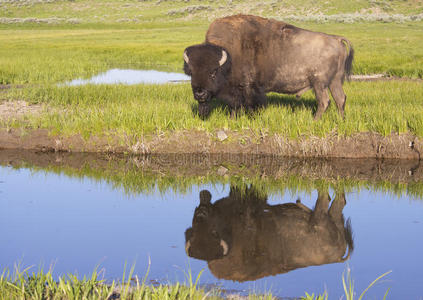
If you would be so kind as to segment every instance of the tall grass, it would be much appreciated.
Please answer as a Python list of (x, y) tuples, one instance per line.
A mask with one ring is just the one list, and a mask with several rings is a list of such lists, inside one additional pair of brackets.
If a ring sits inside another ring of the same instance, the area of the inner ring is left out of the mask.
[[(22, 269), (20, 264), (16, 264), (12, 272), (5, 268), (0, 276), (0, 299), (10, 300), (19, 299), (37, 300), (48, 299), (76, 299), (80, 300), (133, 299), (147, 300), (156, 299), (172, 300), (221, 299), (218, 290), (211, 290), (207, 292), (198, 284), (201, 274), (196, 277), (194, 283), (190, 272), (190, 281), (186, 284), (177, 283), (173, 285), (169, 285), (161, 284), (156, 286), (146, 284), (147, 273), (142, 281), (134, 273), (134, 264), (126, 275), (126, 264), (121, 281), (107, 281), (102, 278), (102, 274), (96, 268), (89, 277), (84, 275), (80, 280), (77, 275), (70, 273), (66, 275), (60, 276), (56, 279), (51, 268), (46, 272), (40, 267), (36, 272), (31, 271), (32, 267)], [(257, 299), (262, 299), (264, 296), (257, 296)]]
[[(357, 297), (357, 292), (354, 286), (354, 281), (352, 278), (350, 269), (347, 269), (342, 275), (342, 284), (344, 291), (344, 295), (340, 299), (344, 299), (344, 296), (346, 300), (353, 300), (355, 299), (362, 300), (368, 291), (370, 289), (378, 282), (383, 278), (392, 272), (392, 271), (385, 272), (385, 273), (379, 276), (368, 285), (361, 294)], [(330, 295), (325, 291), (322, 295), (318, 295), (306, 293), (306, 295), (300, 299), (304, 300), (328, 300)], [(382, 299), (385, 300), (389, 292), (390, 288), (388, 288), (385, 293)]]
[(135, 86), (115, 85), (90, 85), (78, 87), (59, 87), (52, 85), (44, 87), (35, 87), (12, 91), (6, 96), (10, 99), (16, 98), (48, 105), (49, 111), (20, 121), (16, 120), (3, 121), (4, 126), (35, 128), (46, 128), (57, 134), (71, 135), (80, 134), (86, 137), (93, 135), (117, 135), (122, 137), (144, 138), (161, 133), (188, 130), (197, 130), (213, 133), (221, 129), (243, 132), (250, 136), (257, 136), (278, 134), (287, 137), (293, 138), (314, 136), (323, 137), (330, 135), (348, 136), (361, 132), (375, 132), (387, 137), (392, 134), (410, 132), (418, 136), (423, 136), (423, 85), (419, 82), (353, 82), (344, 84), (348, 97), (344, 120), (340, 118), (333, 103), (319, 122), (313, 121), (313, 114), (317, 105), (312, 92), (308, 93), (298, 100), (291, 96), (269, 94), (269, 106), (252, 114), (241, 113), (237, 119), (230, 118), (228, 109), (224, 104), (216, 101), (210, 117), (206, 120), (201, 120), (197, 114), (197, 105), (192, 96), (191, 88), (188, 84), (170, 85), (139, 85)]
[[(66, 275), (55, 278), (52, 268), (45, 272), (41, 267), (35, 272), (31, 272), (32, 267), (22, 269), (19, 263), (14, 268), (12, 272), (5, 268), (0, 275), (0, 299), (9, 300), (45, 300), (56, 299), (79, 300), (107, 300), (111, 299), (132, 300), (221, 300), (226, 299), (221, 295), (221, 291), (217, 289), (209, 289), (207, 290), (200, 286), (201, 271), (195, 278), (190, 271), (185, 273), (187, 282), (183, 283), (151, 285), (146, 284), (148, 272), (141, 281), (138, 276), (134, 274), (134, 264), (126, 275), (126, 263), (121, 282), (115, 280), (107, 281), (102, 278), (102, 273), (95, 269), (90, 276), (83, 276), (80, 280), (77, 275), (70, 273)], [(256, 300), (270, 300), (275, 298), (269, 293), (265, 294), (250, 294), (247, 299)]]
[[(347, 270), (346, 279), (345, 277), (345, 273), (343, 273), (342, 278), (342, 282), (346, 298), (346, 300), (352, 300), (356, 299), (356, 293), (354, 289), (354, 282), (352, 278), (351, 277), (351, 273), (349, 269)], [(389, 271), (379, 276), (369, 284), (365, 290), (358, 296), (358, 300), (362, 300), (365, 295), (370, 288), (383, 278), (392, 272), (393, 271)], [(384, 295), (383, 300), (385, 300), (389, 292), (389, 288), (388, 288)]]
[[(187, 284), (176, 283), (172, 285), (160, 284), (156, 286), (146, 284), (147, 273), (141, 281), (134, 273), (134, 264), (127, 275), (125, 268), (121, 283), (114, 280), (110, 282), (102, 278), (102, 274), (96, 268), (91, 275), (79, 279), (77, 275), (70, 273), (64, 276), (59, 276), (56, 280), (51, 267), (46, 273), (41, 266), (37, 271), (31, 271), (32, 267), (22, 269), (20, 264), (16, 264), (12, 272), (5, 268), (0, 275), (0, 299), (15, 300), (21, 299), (32, 300), (62, 299), (102, 300), (114, 299), (143, 300), (202, 300), (206, 299), (215, 300), (225, 300), (220, 290), (214, 289), (206, 290), (200, 286), (199, 281), (201, 276), (201, 272), (194, 278), (190, 272), (186, 272)], [(348, 269), (346, 274), (341, 275), (346, 300), (355, 300), (357, 293), (354, 288), (354, 282)], [(253, 292), (246, 297), (251, 300), (270, 300), (275, 299), (271, 292), (264, 294), (258, 294)], [(306, 293), (301, 300), (329, 300), (328, 292), (318, 295)], [(358, 300), (362, 300), (367, 291), (379, 281), (390, 273), (390, 270), (377, 278), (359, 295)], [(389, 292), (389, 288), (382, 298), (385, 300)], [(237, 295), (231, 295), (232, 298), (237, 299)]]

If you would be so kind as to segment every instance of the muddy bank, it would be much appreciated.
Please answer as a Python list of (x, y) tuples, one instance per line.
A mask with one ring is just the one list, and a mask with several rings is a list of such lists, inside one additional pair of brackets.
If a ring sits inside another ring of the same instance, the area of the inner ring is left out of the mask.
[(81, 135), (76, 135), (67, 137), (50, 135), (47, 130), (41, 129), (30, 130), (14, 129), (0, 129), (0, 149), (22, 149), (49, 152), (88, 152), (150, 154), (190, 153), (195, 154), (243, 154), (268, 155), (290, 157), (359, 158), (420, 159), (420, 154), (423, 150), (423, 140), (411, 134), (393, 134), (387, 138), (375, 133), (358, 133), (346, 138), (334, 135), (323, 138), (313, 137), (301, 137), (297, 139), (291, 139), (275, 134), (266, 134), (258, 135), (251, 131), (219, 131), (212, 133), (201, 131), (180, 131), (157, 135), (152, 135), (137, 139), (121, 136), (112, 135), (106, 136), (95, 136), (85, 139)]
[(177, 178), (202, 177), (219, 177), (258, 178), (271, 178), (275, 179), (293, 176), (314, 180), (323, 179), (337, 182), (340, 178), (354, 180), (373, 182), (414, 183), (423, 181), (423, 167), (418, 160), (378, 159), (348, 159), (334, 158), (330, 159), (292, 158), (265, 155), (227, 154), (175, 154), (143, 155), (99, 153), (44, 152), (38, 151), (12, 150), (0, 150), (0, 165), (17, 168), (26, 167), (47, 170), (73, 170), (84, 175), (86, 170), (97, 170), (104, 174), (126, 174), (134, 172), (144, 176), (150, 176), (156, 178), (165, 176)]

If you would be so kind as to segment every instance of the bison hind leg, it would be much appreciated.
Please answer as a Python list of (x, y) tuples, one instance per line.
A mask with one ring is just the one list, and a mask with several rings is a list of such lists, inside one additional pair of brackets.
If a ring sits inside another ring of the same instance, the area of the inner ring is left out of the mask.
[(329, 105), (330, 101), (329, 93), (327, 88), (328, 87), (320, 83), (317, 83), (313, 85), (313, 88), (318, 104), (317, 110), (315, 115), (314, 120), (319, 120), (324, 112), (326, 111)]
[(334, 100), (337, 105), (338, 111), (341, 117), (344, 118), (344, 112), (346, 100), (346, 96), (343, 89), (342, 83), (342, 79), (336, 78), (330, 83), (329, 88), (331, 93)]
[(335, 220), (341, 221), (341, 222), (343, 226), (343, 216), (342, 212), (346, 204), (346, 201), (345, 194), (342, 190), (342, 192), (337, 192), (335, 198), (332, 202), (329, 209), (329, 214), (332, 219)]

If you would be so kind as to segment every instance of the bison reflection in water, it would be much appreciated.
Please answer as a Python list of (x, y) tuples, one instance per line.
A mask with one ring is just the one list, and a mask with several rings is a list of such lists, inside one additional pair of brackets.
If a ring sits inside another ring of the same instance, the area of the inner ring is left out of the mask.
[(267, 276), (288, 272), (295, 269), (310, 266), (346, 261), (353, 251), (353, 242), (350, 221), (344, 222), (342, 211), (346, 203), (344, 193), (338, 193), (335, 199), (329, 207), (331, 201), (328, 192), (318, 192), (318, 198), (313, 211), (300, 202), (275, 205), (267, 205), (267, 198), (259, 194), (253, 187), (242, 190), (232, 187), (229, 196), (221, 199), (212, 204), (210, 192), (206, 190), (200, 191), (200, 204), (195, 211), (191, 228), (185, 231), (186, 251), (189, 256), (208, 261), (209, 270), (218, 278), (240, 281), (254, 280)]

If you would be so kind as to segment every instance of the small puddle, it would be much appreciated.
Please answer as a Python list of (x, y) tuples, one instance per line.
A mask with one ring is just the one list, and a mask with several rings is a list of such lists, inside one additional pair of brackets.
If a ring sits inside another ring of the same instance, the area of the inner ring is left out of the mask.
[(112, 69), (102, 73), (94, 76), (89, 79), (76, 79), (64, 84), (70, 86), (75, 86), (89, 84), (125, 84), (129, 85), (140, 84), (155, 84), (178, 83), (190, 81), (190, 77), (186, 75), (181, 73), (169, 72), (164, 72), (153, 70), (144, 70), (122, 69)]

